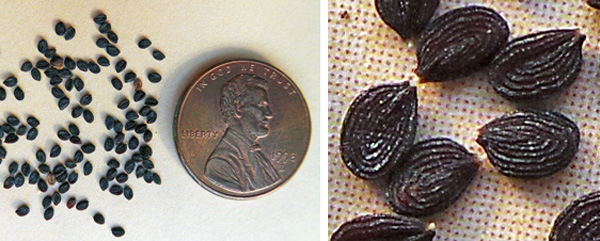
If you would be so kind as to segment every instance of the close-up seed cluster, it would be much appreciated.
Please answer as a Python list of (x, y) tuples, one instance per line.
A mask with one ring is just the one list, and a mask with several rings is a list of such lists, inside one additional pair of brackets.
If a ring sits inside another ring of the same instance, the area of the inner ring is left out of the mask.
[[(547, 240), (554, 220), (568, 204), (589, 191), (590, 186), (598, 182), (596, 176), (586, 170), (594, 158), (589, 154), (595, 147), (594, 131), (597, 108), (588, 104), (596, 103), (597, 54), (598, 14), (590, 2), (551, 1), (547, 3), (532, 1), (481, 2), (451, 1), (419, 1), (406, 0), (386, 1), (341, 1), (329, 1), (329, 198), (328, 233), (332, 240), (346, 232), (370, 234), (363, 237), (384, 237), (393, 233), (390, 229), (376, 228), (374, 224), (357, 225), (356, 216), (384, 214), (418, 217), (435, 227), (435, 236), (425, 238), (405, 237), (398, 240)], [(379, 89), (389, 86), (403, 86), (409, 83), (416, 89), (414, 110), (393, 102), (408, 103), (398, 92), (377, 94)], [(397, 126), (410, 126), (411, 115), (417, 115), (417, 129), (410, 132)], [(566, 19), (559, 24), (546, 19), (557, 14)], [(432, 7), (438, 7), (429, 21), (407, 15), (431, 16)], [(370, 179), (361, 173), (380, 171)], [(599, 217), (596, 211), (571, 215), (593, 215)], [(591, 226), (589, 217), (579, 221)], [(396, 229), (408, 229), (411, 225), (407, 224)], [(361, 162), (369, 165), (356, 166)], [(382, 112), (387, 108), (394, 111)]]

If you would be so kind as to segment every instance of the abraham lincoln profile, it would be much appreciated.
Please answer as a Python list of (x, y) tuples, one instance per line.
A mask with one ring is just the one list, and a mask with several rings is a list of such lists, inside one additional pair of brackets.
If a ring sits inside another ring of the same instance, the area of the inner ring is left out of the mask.
[(231, 191), (238, 191), (247, 192), (263, 188), (281, 179), (280, 175), (271, 162), (261, 150), (261, 146), (256, 142), (259, 138), (266, 137), (269, 131), (269, 121), (272, 116), (268, 101), (267, 88), (267, 82), (258, 76), (250, 74), (240, 74), (228, 80), (222, 87), (220, 95), (220, 107), (223, 118), (228, 127), (220, 141), (208, 159), (205, 169), (205, 176), (213, 182), (218, 184)]

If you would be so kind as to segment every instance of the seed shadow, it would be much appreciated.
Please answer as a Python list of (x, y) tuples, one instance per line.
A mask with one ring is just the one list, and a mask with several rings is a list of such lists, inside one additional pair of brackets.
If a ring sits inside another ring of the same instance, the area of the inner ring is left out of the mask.
[[(160, 115), (157, 121), (165, 123), (168, 128), (162, 131), (155, 130), (155, 138), (161, 139), (159, 143), (167, 143), (167, 150), (176, 150), (174, 135), (176, 126), (175, 127), (176, 115), (180, 103), (188, 88), (190, 88), (201, 75), (214, 66), (231, 60), (250, 59), (265, 62), (270, 62), (264, 56), (250, 50), (236, 47), (229, 47), (214, 50), (204, 53), (185, 61), (177, 68), (167, 76), (163, 75), (161, 81), (163, 85), (173, 86), (173, 88), (161, 88), (161, 90), (157, 95), (163, 99), (176, 100), (171, 102), (166, 102), (159, 103), (156, 108), (158, 113), (164, 113), (162, 117)], [(163, 104), (168, 103), (168, 105)]]

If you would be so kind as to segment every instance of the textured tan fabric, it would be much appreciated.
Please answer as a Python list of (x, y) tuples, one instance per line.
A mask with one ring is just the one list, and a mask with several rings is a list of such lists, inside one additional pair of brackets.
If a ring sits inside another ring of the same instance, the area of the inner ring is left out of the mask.
[(565, 92), (555, 98), (552, 108), (567, 115), (577, 123), (581, 131), (581, 140), (579, 153), (569, 167), (553, 176), (537, 180), (518, 180), (503, 176), (490, 164), (484, 151), (475, 141), (477, 129), (489, 121), (514, 110), (515, 106), (498, 96), (481, 75), (453, 82), (419, 84), (413, 71), (416, 67), (415, 45), (401, 39), (392, 29), (385, 25), (376, 12), (373, 0), (330, 0), (328, 4), (328, 92), (329, 114), (328, 159), (329, 163), (328, 194), (328, 228), (329, 236), (342, 223), (362, 214), (377, 213), (392, 213), (384, 197), (386, 183), (362, 180), (352, 175), (342, 162), (339, 147), (339, 140), (341, 125), (348, 107), (353, 99), (360, 91), (381, 83), (408, 81), (417, 86), (419, 102), (419, 122), (418, 139), (424, 139), (435, 136), (448, 136), (463, 144), (483, 163), (479, 173), (462, 197), (448, 209), (424, 220), (435, 223), (437, 234), (435, 240), (546, 240), (554, 219), (571, 201), (584, 194), (599, 189), (600, 167), (597, 131), (600, 106), (598, 75), (598, 40), (600, 36), (600, 11), (589, 7), (582, 1), (528, 1), (524, 0), (488, 1), (442, 0), (436, 16), (458, 7), (477, 4), (490, 7), (498, 11), (509, 23), (512, 39), (525, 34), (556, 28), (577, 28), (588, 37), (584, 44), (584, 66), (576, 82)]

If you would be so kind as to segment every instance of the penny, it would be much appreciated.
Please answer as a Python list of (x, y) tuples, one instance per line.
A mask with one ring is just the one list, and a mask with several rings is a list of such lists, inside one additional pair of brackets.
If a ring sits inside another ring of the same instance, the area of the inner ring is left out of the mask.
[(175, 141), (181, 161), (192, 177), (202, 186), (216, 195), (237, 199), (249, 198), (268, 193), (279, 187), (292, 177), (304, 159), (310, 139), (311, 127), (309, 112), (302, 94), (293, 81), (282, 72), (274, 67), (264, 63), (246, 60), (239, 60), (218, 65), (208, 70), (193, 83), (182, 97), (176, 112)]

